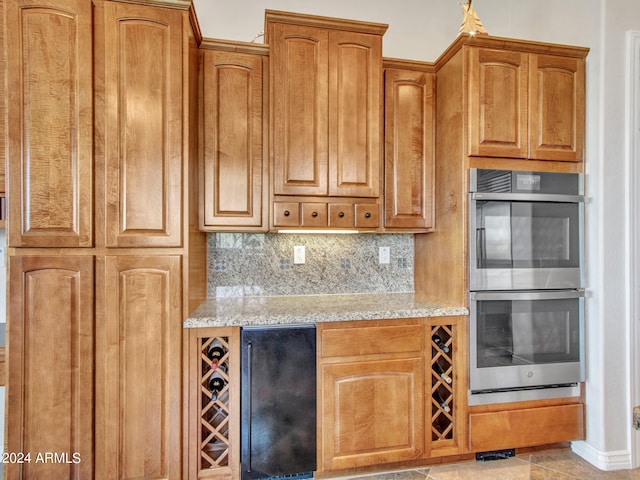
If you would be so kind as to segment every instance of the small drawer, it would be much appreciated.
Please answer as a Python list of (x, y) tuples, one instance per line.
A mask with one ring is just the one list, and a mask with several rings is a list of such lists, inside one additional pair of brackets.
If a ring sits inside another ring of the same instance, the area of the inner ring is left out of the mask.
[(285, 226), (288, 227), (298, 227), (300, 224), (300, 204), (297, 202), (275, 202), (273, 205), (273, 218), (274, 226), (279, 227)]
[(328, 224), (327, 219), (327, 203), (302, 203), (302, 227), (327, 227)]
[(469, 414), (470, 428), (470, 446), (473, 451), (484, 451), (552, 444), (576, 440), (585, 438), (584, 423), (584, 409), (582, 404), (563, 405), (493, 412), (473, 413)]
[(376, 204), (355, 204), (355, 228), (379, 228), (379, 206)]
[(347, 324), (342, 328), (330, 328), (322, 331), (322, 346), (321, 357), (326, 357), (401, 353), (422, 352), (422, 325), (418, 323), (409, 325), (396, 325), (353, 327)]
[(353, 204), (344, 203), (346, 204), (330, 203), (329, 206), (329, 227), (336, 228), (354, 228), (354, 208)]

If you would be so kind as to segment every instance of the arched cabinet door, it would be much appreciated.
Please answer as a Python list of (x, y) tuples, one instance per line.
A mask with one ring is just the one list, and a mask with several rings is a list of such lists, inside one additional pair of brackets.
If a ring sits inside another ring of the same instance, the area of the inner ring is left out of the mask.
[(469, 51), (469, 155), (514, 158), (528, 158), (528, 120), (527, 116), (528, 100), (528, 83), (529, 55), (523, 52), (471, 47)]
[(566, 161), (582, 161), (583, 155), (585, 112), (585, 64), (584, 59), (531, 54), (529, 72), (530, 105), (529, 110), (529, 130), (530, 158), (535, 159)]
[(209, 50), (205, 50), (202, 57), (203, 85), (203, 125), (201, 129), (203, 141), (201, 157), (201, 185), (200, 228), (204, 230), (231, 229), (266, 230), (268, 210), (266, 206), (267, 180), (263, 152), (264, 113), (267, 109), (264, 104), (263, 83), (267, 62), (266, 55)]
[(7, 133), (7, 143), (9, 191), (9, 216), (8, 245), (14, 247), (90, 247), (93, 241), (93, 196), (92, 7), (91, 2), (80, 0), (57, 0), (53, 2), (20, 0), (5, 2), (6, 27)]
[(96, 101), (97, 163), (104, 164), (105, 242), (108, 247), (181, 247), (183, 162), (183, 11), (112, 2), (104, 2), (96, 11), (97, 24), (96, 35)]
[(181, 478), (182, 400), (181, 382), (182, 340), (182, 281), (181, 257), (177, 255), (147, 256), (113, 256), (99, 259), (97, 276), (100, 284), (96, 293), (99, 303), (96, 333), (96, 437), (102, 440), (96, 447), (96, 478), (140, 479)]
[[(10, 256), (9, 292), (8, 357), (7, 407), (6, 452), (31, 453), (30, 462), (5, 464), (5, 478), (61, 478), (79, 480), (93, 477), (94, 430), (93, 426), (94, 272), (94, 256)], [(37, 455), (55, 451), (64, 461), (46, 462)]]

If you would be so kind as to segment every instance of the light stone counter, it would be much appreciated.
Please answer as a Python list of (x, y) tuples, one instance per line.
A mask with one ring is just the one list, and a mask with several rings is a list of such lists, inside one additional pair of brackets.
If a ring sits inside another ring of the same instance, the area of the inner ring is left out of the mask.
[(412, 293), (383, 293), (376, 294), (305, 295), (287, 296), (257, 296), (210, 298), (204, 301), (184, 322), (184, 328), (235, 326), (313, 324), (325, 322), (447, 316), (469, 315), (465, 307), (444, 307), (416, 301)]

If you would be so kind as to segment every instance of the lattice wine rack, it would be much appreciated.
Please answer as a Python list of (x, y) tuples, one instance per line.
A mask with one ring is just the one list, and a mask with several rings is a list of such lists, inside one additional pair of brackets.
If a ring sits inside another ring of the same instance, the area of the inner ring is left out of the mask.
[(436, 325), (431, 327), (431, 401), (432, 405), (431, 412), (431, 428), (432, 442), (448, 441), (453, 439), (454, 431), (454, 385), (455, 379), (453, 373), (453, 331), (451, 325)]
[(229, 343), (229, 337), (200, 338), (200, 417), (201, 421), (200, 430), (200, 469), (205, 470), (229, 466), (230, 443), (229, 432), (230, 414), (229, 391), (230, 350)]

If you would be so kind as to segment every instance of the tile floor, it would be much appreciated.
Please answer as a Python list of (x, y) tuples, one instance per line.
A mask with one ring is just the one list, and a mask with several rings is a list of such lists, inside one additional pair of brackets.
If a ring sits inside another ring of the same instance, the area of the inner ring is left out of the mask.
[(409, 470), (380, 473), (358, 477), (347, 477), (352, 480), (507, 480), (640, 480), (640, 469), (612, 471), (601, 471), (568, 449), (560, 449), (522, 454), (510, 459), (483, 462), (469, 461), (453, 464), (439, 465)]

